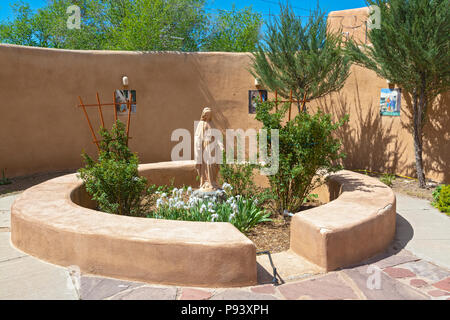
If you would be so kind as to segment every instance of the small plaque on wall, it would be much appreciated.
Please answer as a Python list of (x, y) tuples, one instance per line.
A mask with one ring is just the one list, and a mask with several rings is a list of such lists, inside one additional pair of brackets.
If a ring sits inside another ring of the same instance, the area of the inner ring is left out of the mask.
[(267, 90), (249, 90), (249, 97), (248, 106), (249, 114), (255, 114), (256, 112), (257, 102), (259, 101), (264, 102), (262, 101), (267, 101)]
[(118, 114), (126, 114), (128, 111), (127, 106), (127, 102), (130, 101), (130, 92), (131, 94), (131, 113), (136, 113), (137, 106), (136, 103), (136, 90), (116, 90), (115, 93), (115, 97), (116, 109)]
[(381, 89), (380, 102), (380, 114), (383, 116), (400, 116), (401, 100), (401, 88), (390, 89), (386, 89)]

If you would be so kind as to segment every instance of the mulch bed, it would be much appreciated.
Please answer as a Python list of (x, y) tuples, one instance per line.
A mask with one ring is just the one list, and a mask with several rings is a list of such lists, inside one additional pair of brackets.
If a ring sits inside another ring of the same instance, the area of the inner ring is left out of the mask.
[[(258, 224), (245, 235), (255, 243), (257, 252), (262, 251), (269, 251), (273, 253), (281, 252), (289, 249), (290, 239), (290, 227), (291, 217), (283, 216), (274, 213), (271, 217), (272, 221)], [(313, 208), (321, 205), (317, 201), (301, 208), (301, 211)]]

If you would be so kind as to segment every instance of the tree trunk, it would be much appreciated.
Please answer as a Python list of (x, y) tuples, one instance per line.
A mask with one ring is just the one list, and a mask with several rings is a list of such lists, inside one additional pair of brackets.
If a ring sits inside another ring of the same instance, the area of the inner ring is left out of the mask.
[(420, 91), (420, 99), (418, 99), (417, 91), (414, 89), (413, 98), (413, 130), (414, 128), (413, 136), (414, 140), (415, 156), (416, 172), (418, 179), (420, 188), (425, 188), (426, 184), (425, 180), (425, 176), (423, 168), (423, 160), (422, 156), (423, 152), (422, 147), (422, 121), (423, 115), (422, 113), (424, 101), (424, 88), (422, 87)]
[(298, 113), (302, 112), (306, 112), (306, 104), (304, 105), (302, 105), (302, 103), (299, 99), (297, 102)]
[(416, 171), (419, 182), (419, 187), (421, 188), (425, 188), (426, 184), (425, 180), (425, 176), (423, 168), (422, 149), (422, 137), (418, 134), (417, 133), (416, 126), (414, 129), (414, 141), (415, 153)]

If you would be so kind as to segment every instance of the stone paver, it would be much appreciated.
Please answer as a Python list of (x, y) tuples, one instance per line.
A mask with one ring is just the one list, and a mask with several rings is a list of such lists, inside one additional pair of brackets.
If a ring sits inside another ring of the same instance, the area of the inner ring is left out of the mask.
[(390, 267), (383, 270), (390, 276), (394, 278), (400, 278), (415, 277), (416, 275), (416, 274), (407, 269), (403, 268), (395, 267)]
[(275, 286), (273, 285), (267, 284), (269, 285), (262, 285), (254, 287), (251, 288), (251, 291), (256, 293), (269, 294), (274, 294), (276, 293)]
[(450, 277), (450, 272), (431, 263), (423, 260), (419, 260), (421, 261), (409, 262), (401, 265), (401, 267), (410, 270), (415, 274), (420, 277), (425, 278), (433, 282), (439, 281), (445, 279), (446, 277)]
[(354, 291), (344, 281), (340, 279), (337, 273), (333, 273), (317, 278), (294, 283), (286, 284), (277, 288), (286, 299), (318, 299), (322, 300), (339, 299), (356, 299), (358, 298)]
[(428, 292), (429, 295), (435, 297), (440, 297), (444, 296), (449, 295), (447, 292), (439, 290), (433, 290)]
[(183, 288), (179, 299), (182, 300), (204, 300), (208, 299), (212, 296), (212, 292), (207, 290), (196, 289), (192, 288)]
[(111, 300), (175, 300), (177, 292), (177, 287), (154, 287), (146, 286), (142, 287), (126, 292), (120, 293), (112, 297)]
[(417, 261), (418, 258), (406, 250), (400, 249), (402, 247), (394, 241), (384, 252), (366, 261), (365, 264), (369, 264), (374, 265), (382, 269), (389, 267), (391, 267), (408, 262)]
[(420, 300), (429, 299), (426, 295), (399, 281), (390, 277), (384, 272), (368, 269), (368, 266), (361, 266), (356, 268), (346, 269), (343, 271), (351, 278), (359, 289), (368, 300)]
[(0, 211), (9, 211), (15, 199), (18, 195), (19, 194), (13, 194), (15, 195), (5, 196), (0, 196)]
[(0, 263), (18, 258), (28, 256), (24, 253), (19, 251), (12, 247), (10, 243), (10, 239), (11, 233), (9, 232), (0, 232)]
[(450, 293), (450, 277), (447, 278), (442, 280), (432, 285), (435, 287), (446, 291)]
[(143, 283), (138, 283), (119, 280), (107, 278), (100, 277), (86, 276), (81, 276), (80, 287), (80, 298), (83, 300), (98, 300), (113, 296), (122, 291), (144, 285)]
[[(286, 284), (279, 286), (269, 284), (272, 278), (267, 256), (258, 256), (258, 280), (262, 285), (244, 288), (220, 289), (194, 288), (179, 288), (172, 286), (159, 286), (88, 275), (73, 274), (73, 270), (46, 263), (17, 250), (10, 244), (10, 207), (17, 195), (0, 197), (0, 299), (81, 299), (92, 300), (109, 299), (136, 300), (146, 299), (157, 300), (202, 300), (206, 299), (217, 300), (328, 299), (386, 299), (391, 300), (430, 299), (445, 300), (450, 299), (450, 258), (449, 251), (450, 231), (449, 218), (439, 213), (425, 201), (400, 195), (397, 196), (397, 227), (395, 239), (386, 251), (356, 266), (322, 275), (314, 275), (318, 272), (312, 265), (289, 252), (273, 255), (276, 266)], [(368, 285), (368, 277), (379, 277), (379, 287), (373, 285), (376, 281)]]
[(228, 289), (224, 291), (214, 295), (210, 300), (277, 300), (278, 298), (272, 295), (255, 293), (244, 289)]
[[(301, 278), (307, 275), (314, 275), (322, 272), (320, 268), (298, 255), (289, 250), (278, 253), (271, 254), (272, 260), (277, 269), (277, 272), (283, 281), (287, 281)], [(262, 284), (267, 283), (272, 283), (273, 275), (273, 270), (268, 255), (265, 254), (256, 256), (259, 267), (258, 273), (259, 279), (258, 283)]]
[(414, 287), (419, 288), (424, 287), (430, 285), (427, 282), (421, 279), (414, 279), (410, 280), (410, 285), (412, 285)]
[(67, 269), (43, 262), (30, 256), (26, 256), (0, 263), (0, 299), (15, 299), (26, 300), (33, 299), (45, 300), (49, 299), (62, 300), (69, 300), (78, 299), (78, 295)]
[(10, 225), (10, 211), (6, 211), (0, 210), (0, 231), (1, 233), (2, 229), (9, 229), (6, 231), (9, 231)]

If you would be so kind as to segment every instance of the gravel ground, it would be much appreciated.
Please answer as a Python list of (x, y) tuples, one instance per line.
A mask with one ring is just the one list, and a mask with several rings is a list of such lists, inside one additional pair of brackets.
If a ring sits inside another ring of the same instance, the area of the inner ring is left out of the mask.
[(26, 176), (11, 178), (10, 179), (12, 183), (5, 185), (0, 185), (0, 197), (5, 195), (10, 194), (18, 193), (33, 186), (41, 183), (47, 180), (63, 175), (76, 172), (74, 170), (72, 171), (68, 171), (48, 173), (40, 173)]

